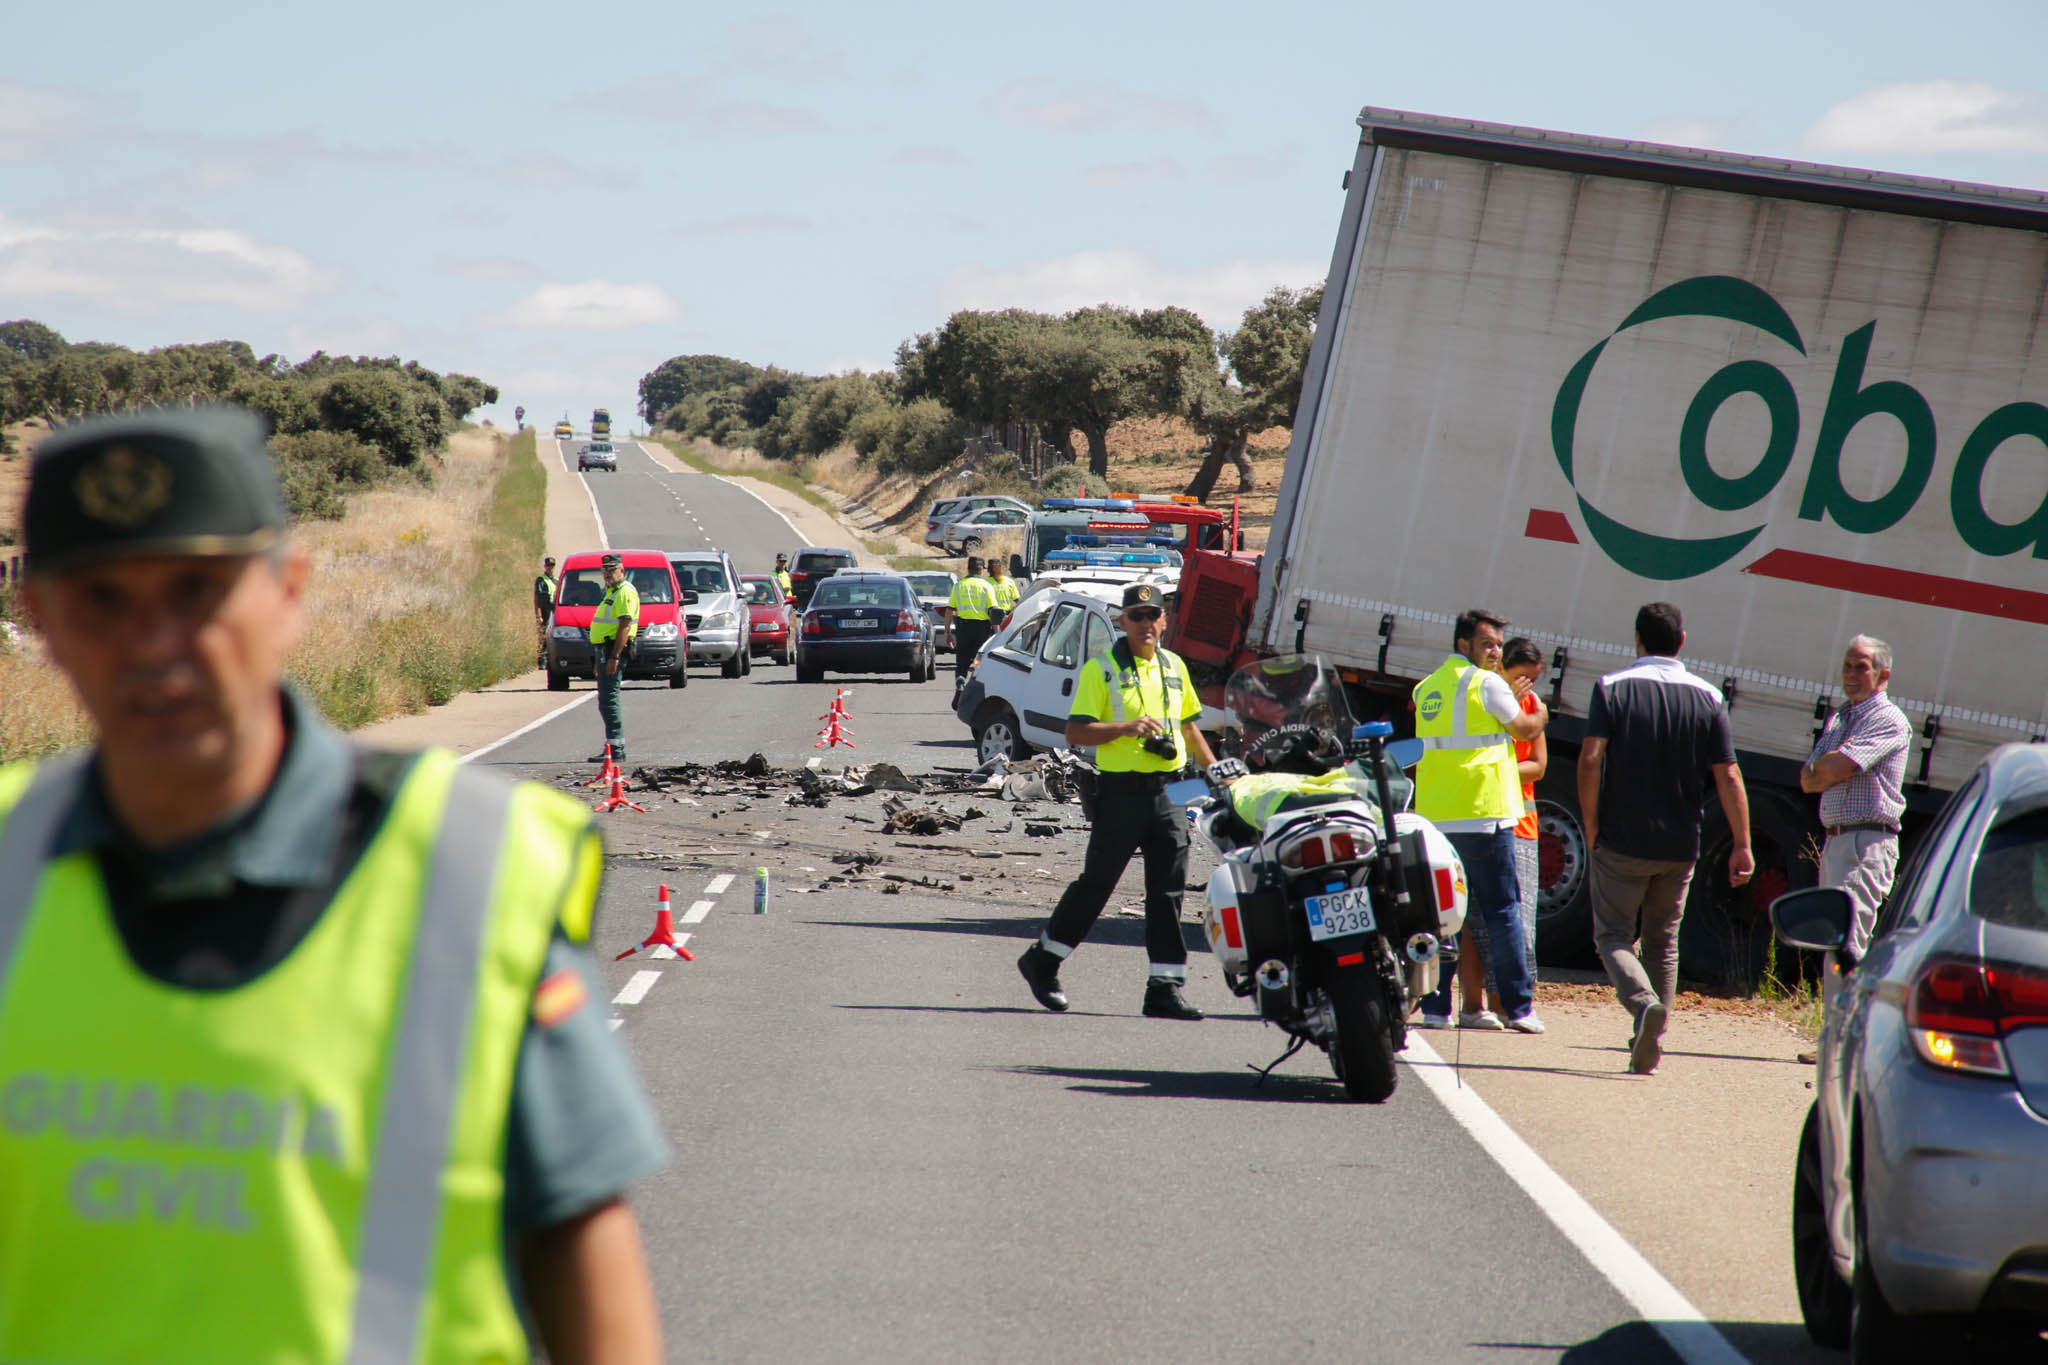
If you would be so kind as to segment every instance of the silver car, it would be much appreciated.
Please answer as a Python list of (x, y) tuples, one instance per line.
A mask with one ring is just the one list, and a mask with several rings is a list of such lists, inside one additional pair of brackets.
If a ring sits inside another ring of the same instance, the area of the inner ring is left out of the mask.
[(736, 678), (751, 672), (751, 650), (747, 647), (750, 614), (741, 596), (742, 586), (730, 557), (721, 550), (670, 552), (668, 556), (685, 601), (689, 664), (718, 663), (723, 677)]
[(583, 472), (593, 468), (616, 472), (618, 467), (616, 451), (609, 441), (595, 441), (582, 447), (578, 455), (578, 471)]
[[(1819, 1043), (1815, 1103), (1805, 1123), (1796, 1160), (1793, 1231), (1797, 1287), (1807, 1331), (1820, 1345), (1849, 1346), (1852, 1361), (1953, 1361), (1978, 1348), (1999, 1358), (2048, 1358), (2041, 1334), (2048, 1325), (2048, 745), (2007, 745), (1990, 753), (1926, 831), (1879, 914), (1868, 951), (1846, 971)], [(1850, 910), (1844, 891), (1818, 887), (1778, 898), (1771, 910), (1780, 941), (1842, 958)]]

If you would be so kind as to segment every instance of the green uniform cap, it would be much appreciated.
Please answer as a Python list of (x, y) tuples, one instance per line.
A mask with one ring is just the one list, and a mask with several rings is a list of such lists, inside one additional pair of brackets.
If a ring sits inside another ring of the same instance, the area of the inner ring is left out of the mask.
[(1122, 596), (1122, 606), (1126, 609), (1134, 607), (1158, 607), (1163, 609), (1164, 603), (1163, 595), (1157, 586), (1149, 583), (1134, 583), (1126, 586)]
[(241, 555), (262, 552), (279, 542), (286, 524), (286, 507), (260, 419), (242, 408), (226, 407), (166, 410), (91, 419), (62, 428), (45, 439), (34, 453), (23, 519), (28, 572), (39, 574), (60, 571), (110, 557), (149, 555)]

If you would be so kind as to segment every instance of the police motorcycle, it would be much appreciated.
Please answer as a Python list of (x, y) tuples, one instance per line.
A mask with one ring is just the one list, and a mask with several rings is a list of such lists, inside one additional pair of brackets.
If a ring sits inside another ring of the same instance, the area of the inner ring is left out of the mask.
[[(1427, 820), (1405, 809), (1413, 787), (1385, 742), (1393, 727), (1384, 722), (1356, 725), (1336, 671), (1317, 658), (1295, 655), (1258, 661), (1232, 676), (1224, 699), (1245, 730), (1241, 758), (1220, 759), (1201, 777), (1168, 787), (1221, 858), (1206, 887), (1205, 933), (1228, 986), (1292, 1037), (1286, 1052), (1259, 1073), (1262, 1078), (1309, 1043), (1323, 1048), (1351, 1099), (1380, 1103), (1396, 1088), (1395, 1056), (1406, 1044), (1406, 1019), (1439, 980), (1441, 950), (1452, 952), (1466, 913), (1466, 883), (1461, 863), (1447, 839)], [(1394, 812), (1390, 837), (1384, 812)]]

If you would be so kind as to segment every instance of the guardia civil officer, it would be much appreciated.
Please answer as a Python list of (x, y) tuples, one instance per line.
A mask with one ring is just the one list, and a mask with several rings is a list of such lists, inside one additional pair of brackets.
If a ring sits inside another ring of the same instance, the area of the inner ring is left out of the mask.
[(658, 1325), (637, 1224), (621, 1195), (665, 1155), (628, 1060), (609, 1032), (586, 947), (603, 855), (587, 809), (563, 795), (461, 766), (450, 752), (382, 753), (352, 745), (279, 678), (305, 623), (308, 559), (284, 538), (285, 509), (259, 421), (242, 411), (211, 408), (102, 419), (52, 433), (35, 453), (25, 508), (25, 605), (101, 736), (92, 751), (0, 769), (0, 1360), (169, 1362), (529, 1360), (528, 1322), (554, 1361), (659, 1361)]
[(788, 555), (777, 553), (774, 568), (771, 576), (777, 584), (786, 598), (793, 594), (793, 581), (788, 568)]
[(995, 609), (994, 587), (984, 576), (984, 560), (978, 556), (969, 556), (966, 562), (966, 573), (954, 586), (948, 603), (954, 617), (956, 684), (954, 693), (957, 697), (982, 648), (992, 632), (991, 616)]
[(1049, 1010), (1064, 1011), (1069, 1005), (1058, 979), (1059, 966), (1088, 935), (1136, 850), (1144, 859), (1146, 939), (1150, 965), (1142, 1012), (1149, 1017), (1198, 1020), (1204, 1016), (1182, 996), (1187, 959), (1179, 918), (1188, 862), (1188, 826), (1183, 812), (1165, 795), (1165, 786), (1192, 756), (1205, 768), (1215, 760), (1196, 723), (1202, 708), (1184, 661), (1158, 644), (1163, 628), (1163, 596), (1157, 585), (1141, 583), (1125, 587), (1121, 623), (1126, 638), (1082, 666), (1064, 735), (1070, 746), (1097, 746), (1098, 783), (1095, 815), (1082, 873), (1064, 892), (1036, 943), (1019, 958), (1019, 968), (1037, 1000)]
[[(599, 708), (607, 747), (614, 763), (623, 764), (626, 758), (621, 695), (622, 674), (637, 634), (642, 603), (637, 591), (624, 571), (621, 555), (608, 552), (601, 556), (600, 567), (606, 590), (594, 612), (589, 637), (594, 652), (593, 667), (596, 676)], [(590, 757), (592, 762), (602, 762), (607, 755), (602, 751)]]
[(560, 587), (555, 560), (551, 555), (543, 558), (541, 573), (535, 577), (533, 588), (533, 604), (536, 618), (541, 668), (546, 666), (546, 643), (554, 606)]

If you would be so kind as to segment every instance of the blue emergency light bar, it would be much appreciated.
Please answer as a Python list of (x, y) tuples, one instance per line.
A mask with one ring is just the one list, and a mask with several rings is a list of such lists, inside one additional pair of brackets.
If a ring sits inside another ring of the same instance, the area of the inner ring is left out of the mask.
[(1066, 546), (1093, 547), (1152, 545), (1171, 546), (1176, 543), (1171, 536), (1110, 535), (1086, 535), (1070, 535), (1066, 537)]
[(1134, 509), (1135, 501), (1128, 499), (1079, 498), (1046, 498), (1041, 505), (1041, 510), (1052, 511), (1096, 510), (1130, 511)]
[(1166, 555), (1154, 552), (1121, 552), (1109, 550), (1090, 550), (1065, 548), (1046, 554), (1043, 562), (1048, 565), (1084, 565), (1092, 567), (1133, 567), (1170, 565), (1171, 561)]

